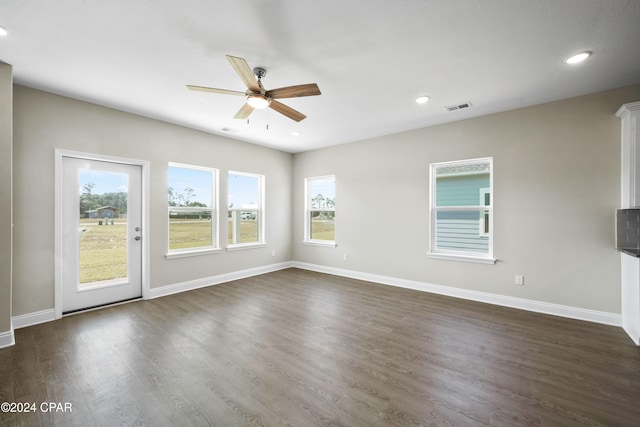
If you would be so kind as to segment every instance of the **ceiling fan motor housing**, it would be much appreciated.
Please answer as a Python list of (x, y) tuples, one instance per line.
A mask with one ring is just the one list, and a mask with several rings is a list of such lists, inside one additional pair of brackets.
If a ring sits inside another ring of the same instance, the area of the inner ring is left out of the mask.
[(259, 79), (260, 79), (266, 76), (266, 69), (262, 67), (256, 67), (252, 70), (254, 74)]

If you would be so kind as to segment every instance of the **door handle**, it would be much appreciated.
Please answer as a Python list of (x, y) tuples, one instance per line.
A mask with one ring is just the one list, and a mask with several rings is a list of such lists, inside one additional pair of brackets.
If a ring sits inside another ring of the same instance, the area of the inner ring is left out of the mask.
[(134, 240), (139, 241), (141, 240), (141, 237), (140, 236), (136, 236), (135, 235)]

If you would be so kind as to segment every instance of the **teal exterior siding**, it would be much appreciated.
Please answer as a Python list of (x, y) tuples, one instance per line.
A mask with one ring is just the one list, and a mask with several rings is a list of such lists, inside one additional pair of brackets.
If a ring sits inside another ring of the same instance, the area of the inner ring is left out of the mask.
[[(481, 253), (489, 253), (489, 238), (484, 232), (485, 213), (481, 211), (457, 210), (459, 211), (439, 211), (436, 215), (436, 249)], [(490, 188), (490, 178), (488, 174), (467, 175), (438, 177), (436, 183), (436, 206), (481, 206), (485, 204), (481, 196), (482, 190)]]
[(467, 175), (444, 177), (437, 177), (436, 186), (436, 206), (476, 206), (481, 205), (480, 194), (481, 189), (490, 187), (490, 178), (488, 172), (487, 174)]

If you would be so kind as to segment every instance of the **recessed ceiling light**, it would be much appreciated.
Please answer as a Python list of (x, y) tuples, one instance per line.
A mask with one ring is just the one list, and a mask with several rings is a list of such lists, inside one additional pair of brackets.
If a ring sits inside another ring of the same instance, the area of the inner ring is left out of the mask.
[(570, 64), (576, 64), (582, 62), (588, 58), (593, 53), (589, 51), (585, 51), (569, 57), (564, 60), (565, 63)]
[(8, 31), (4, 28), (0, 26), (0, 37), (2, 36), (6, 36), (8, 35)]
[(420, 97), (416, 98), (416, 102), (420, 104), (423, 104), (429, 101), (430, 97), (428, 96), (418, 96)]
[(301, 132), (299, 131), (293, 131), (292, 130), (291, 135), (296, 136), (296, 137), (301, 135)]

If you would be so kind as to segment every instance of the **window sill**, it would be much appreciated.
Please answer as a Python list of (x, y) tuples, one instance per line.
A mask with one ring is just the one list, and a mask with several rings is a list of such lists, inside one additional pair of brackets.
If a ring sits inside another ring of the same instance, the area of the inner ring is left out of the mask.
[(179, 252), (170, 252), (165, 255), (166, 259), (172, 259), (189, 257), (196, 256), (213, 254), (220, 253), (222, 249), (216, 248), (207, 248), (205, 249), (186, 250)]
[(464, 255), (451, 254), (435, 253), (427, 253), (427, 257), (434, 259), (457, 261), (486, 264), (496, 264), (496, 259), (492, 258), (488, 258), (476, 256)]
[(329, 247), (333, 247), (333, 248), (337, 247), (337, 245), (335, 241), (330, 241), (310, 240), (306, 240), (302, 242), (304, 243), (302, 244), (310, 246)]
[(237, 251), (251, 249), (266, 247), (268, 245), (265, 243), (245, 243), (241, 244), (236, 244), (230, 245), (225, 249), (228, 251)]

